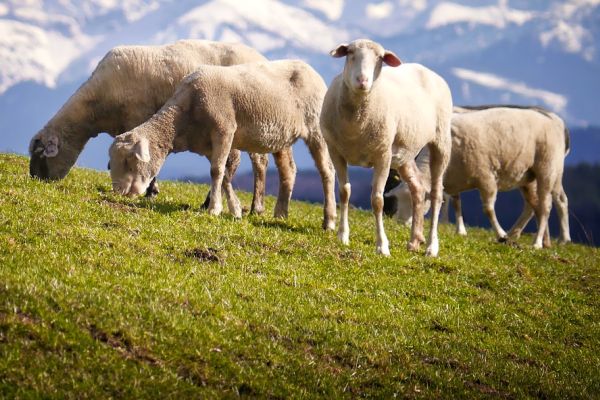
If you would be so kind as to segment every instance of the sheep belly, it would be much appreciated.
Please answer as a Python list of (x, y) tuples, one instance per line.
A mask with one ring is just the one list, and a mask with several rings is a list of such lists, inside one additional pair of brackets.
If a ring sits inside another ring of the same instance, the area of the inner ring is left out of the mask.
[(261, 153), (271, 153), (280, 151), (287, 147), (291, 146), (300, 136), (300, 132), (298, 128), (272, 121), (266, 121), (264, 122), (257, 122), (245, 127), (238, 128), (235, 134), (232, 146), (237, 149), (248, 152)]

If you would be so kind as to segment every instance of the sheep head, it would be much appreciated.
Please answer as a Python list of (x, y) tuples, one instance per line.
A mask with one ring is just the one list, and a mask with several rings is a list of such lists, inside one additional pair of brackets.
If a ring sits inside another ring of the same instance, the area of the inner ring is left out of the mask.
[(49, 127), (45, 127), (36, 134), (32, 139), (29, 146), (30, 162), (30, 173), (31, 177), (47, 180), (58, 180), (64, 178), (75, 163), (84, 145), (73, 141), (62, 140), (63, 137), (62, 132), (57, 132), (53, 129)]
[(331, 56), (337, 58), (342, 57), (346, 57), (343, 75), (343, 79), (346, 86), (354, 93), (368, 93), (377, 79), (381, 71), (383, 63), (395, 67), (399, 66), (401, 63), (400, 59), (392, 52), (384, 49), (380, 44), (367, 39), (360, 39), (347, 44), (341, 44), (336, 48), (330, 52)]
[(158, 172), (158, 167), (152, 162), (150, 145), (148, 139), (144, 137), (138, 137), (130, 133), (118, 136), (109, 149), (109, 155), (110, 159), (109, 164), (113, 188), (114, 192), (129, 196), (141, 195), (145, 193)]

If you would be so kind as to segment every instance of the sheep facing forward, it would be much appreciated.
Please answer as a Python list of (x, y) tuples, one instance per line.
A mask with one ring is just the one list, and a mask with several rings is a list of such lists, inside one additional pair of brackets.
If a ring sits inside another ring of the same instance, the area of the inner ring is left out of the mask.
[[(473, 107), (455, 107), (452, 123), (452, 154), (444, 179), (445, 192), (452, 196), (456, 216), (457, 232), (466, 236), (459, 193), (478, 188), (482, 200), (484, 211), (499, 239), (517, 239), (535, 211), (538, 223), (538, 231), (534, 240), (534, 247), (550, 246), (547, 224), (552, 198), (556, 206), (560, 222), (560, 242), (569, 242), (568, 201), (562, 185), (562, 177), (565, 157), (569, 151), (569, 134), (563, 121), (555, 114), (538, 107), (524, 107), (507, 105)], [(497, 192), (510, 190), (520, 188), (525, 201), (523, 212), (507, 235), (499, 224), (494, 209)], [(397, 198), (397, 211), (395, 215), (401, 222), (406, 222), (411, 205), (407, 194), (408, 188), (402, 183), (386, 194)], [(421, 166), (428, 155), (425, 151), (416, 159), (425, 187), (429, 185), (429, 175)]]
[[(183, 80), (174, 94), (156, 114), (143, 124), (116, 138), (109, 150), (113, 188), (118, 192), (126, 194), (140, 194), (154, 176), (156, 176), (169, 153), (188, 150), (208, 157), (211, 163), (211, 188), (209, 214), (218, 215), (222, 210), (220, 185), (223, 179), (227, 155), (232, 148), (258, 153), (268, 153), (277, 152), (287, 148), (300, 138), (305, 141), (314, 159), (322, 179), (324, 194), (324, 228), (333, 230), (335, 222), (334, 172), (325, 143), (319, 128), (319, 115), (326, 87), (321, 77), (306, 62), (283, 60), (272, 62), (243, 64), (229, 67), (203, 66)], [(234, 216), (241, 217), (241, 211), (238, 207), (233, 212)]]
[[(134, 128), (148, 119), (173, 95), (176, 87), (185, 76), (195, 71), (199, 66), (208, 64), (225, 66), (267, 60), (261, 54), (248, 46), (200, 40), (182, 40), (170, 45), (158, 46), (121, 46), (110, 50), (100, 62), (90, 77), (70, 98), (56, 114), (32, 139), (29, 147), (31, 176), (52, 180), (64, 178), (72, 167), (88, 140), (105, 131), (114, 137)], [(252, 211), (259, 213), (264, 209), (263, 202), (267, 157), (262, 155), (251, 155), (256, 178)], [(283, 150), (274, 156), (279, 169), (281, 180), (294, 183), (295, 167), (290, 148)], [(226, 192), (233, 193), (230, 182), (241, 157), (234, 150), (225, 181)], [(279, 210), (279, 215), (288, 212)], [(280, 210), (283, 205), (278, 203)]]
[[(376, 222), (376, 251), (384, 255), (389, 255), (389, 246), (383, 224), (383, 191), (390, 167), (399, 170), (402, 177), (409, 185), (413, 202), (413, 221), (408, 249), (415, 251), (423, 241), (423, 214), (424, 190), (417, 175), (418, 171), (413, 161), (419, 151), (425, 146), (429, 147), (431, 155), (429, 166), (431, 170), (433, 214), (427, 250), (428, 255), (436, 257), (440, 249), (437, 233), (439, 212), (442, 201), (442, 177), (450, 156), (450, 122), (452, 111), (452, 98), (447, 83), (438, 75), (419, 64), (402, 64), (397, 56), (371, 40), (360, 39), (350, 43), (340, 45), (329, 53), (334, 57), (346, 57), (343, 73), (334, 79), (326, 94), (321, 115), (321, 126), (337, 174), (340, 188), (341, 214), (338, 236), (344, 245), (349, 243), (348, 205), (351, 189), (347, 171), (347, 163), (374, 168), (371, 202)], [(383, 63), (399, 68), (382, 68)]]

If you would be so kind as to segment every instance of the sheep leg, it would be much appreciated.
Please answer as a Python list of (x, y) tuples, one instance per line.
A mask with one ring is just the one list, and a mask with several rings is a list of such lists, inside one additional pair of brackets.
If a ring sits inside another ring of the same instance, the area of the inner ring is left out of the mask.
[(495, 203), (497, 195), (497, 189), (495, 184), (488, 183), (480, 187), (480, 194), (481, 200), (483, 204), (484, 212), (489, 220), (496, 234), (499, 241), (502, 241), (506, 239), (506, 232), (502, 228), (497, 219), (495, 211)]
[(517, 240), (528, 223), (534, 215), (534, 210), (537, 204), (537, 189), (536, 182), (533, 181), (524, 186), (521, 187), (520, 190), (524, 200), (524, 207), (521, 214), (509, 231), (508, 236), (511, 240)]
[(558, 180), (552, 193), (553, 200), (556, 207), (560, 225), (560, 236), (559, 243), (567, 243), (571, 241), (569, 226), (568, 209), (568, 199), (566, 194), (563, 188), (562, 181), (562, 176), (557, 179)]
[(544, 241), (544, 235), (547, 235), (548, 220), (552, 204), (552, 195), (550, 189), (550, 184), (547, 177), (536, 175), (538, 176), (537, 183), (537, 192), (538, 202), (535, 213), (538, 224), (538, 230), (535, 237), (533, 245), (534, 249), (540, 249), (543, 247), (549, 247), (550, 245), (549, 237)]
[(398, 171), (408, 186), (410, 191), (412, 204), (412, 216), (411, 237), (407, 245), (407, 249), (410, 251), (417, 251), (422, 243), (426, 241), (423, 235), (424, 213), (425, 190), (419, 178), (419, 172), (415, 162), (411, 161), (399, 167)]
[(329, 153), (334, 166), (338, 181), (340, 201), (340, 219), (337, 236), (340, 241), (345, 245), (349, 245), (349, 232), (350, 234), (348, 215), (349, 201), (351, 193), (351, 186), (348, 175), (347, 162), (335, 149), (330, 148)]
[(467, 233), (464, 222), (462, 211), (462, 206), (461, 201), (460, 194), (452, 195), (452, 200), (455, 213), (456, 221), (456, 231), (458, 235), (465, 236), (467, 235)]
[(441, 206), (440, 217), (440, 222), (443, 223), (449, 223), (449, 208), (450, 196), (445, 193), (443, 195), (443, 201)]
[(222, 189), (225, 194), (227, 201), (229, 212), (236, 218), (242, 218), (242, 211), (241, 204), (233, 188), (232, 182), (236, 171), (239, 166), (241, 157), (241, 151), (234, 149), (232, 149), (227, 158), (225, 168), (222, 185)]
[(211, 182), (210, 203), (208, 209), (209, 214), (214, 215), (219, 215), (222, 211), (222, 198), (220, 189), (223, 184), (224, 178), (228, 155), (231, 149), (233, 138), (233, 131), (217, 130), (212, 135), (212, 153), (210, 158), (211, 164), (210, 172), (211, 176)]
[(306, 143), (318, 169), (322, 182), (324, 197), (324, 218), (322, 227), (326, 230), (335, 230), (336, 209), (335, 193), (335, 171), (330, 156), (328, 148), (324, 140), (320, 134), (314, 133)]
[(376, 223), (376, 249), (377, 253), (386, 256), (390, 255), (388, 238), (385, 233), (383, 222), (383, 196), (385, 185), (389, 172), (391, 160), (391, 155), (384, 155), (374, 166), (374, 170), (372, 182), (371, 204)]
[(264, 212), (264, 197), (266, 189), (266, 173), (268, 165), (268, 154), (249, 153), (252, 165), (254, 181), (253, 196), (250, 213), (260, 215)]
[(443, 198), (443, 176), (449, 160), (449, 155), (441, 148), (435, 145), (429, 146), (430, 152), (431, 191), (430, 197), (432, 213), (431, 218), (431, 224), (426, 255), (433, 257), (437, 257), (439, 250), (439, 244), (438, 231), (439, 219)]
[(278, 169), (279, 177), (279, 190), (276, 205), (274, 211), (274, 218), (287, 218), (288, 216), (289, 205), (295, 181), (297, 171), (293, 156), (291, 145), (290, 147), (273, 154)]
[[(241, 153), (238, 149), (233, 149), (229, 155), (226, 166), (226, 171), (224, 177), (228, 178), (227, 180), (230, 184), (232, 181), (236, 171), (239, 166), (241, 157)], [(210, 205), (211, 191), (209, 191), (203, 203), (200, 207), (202, 209), (208, 209), (209, 205)], [(227, 194), (227, 188), (223, 187), (226, 192)], [(236, 201), (239, 203), (239, 200)]]

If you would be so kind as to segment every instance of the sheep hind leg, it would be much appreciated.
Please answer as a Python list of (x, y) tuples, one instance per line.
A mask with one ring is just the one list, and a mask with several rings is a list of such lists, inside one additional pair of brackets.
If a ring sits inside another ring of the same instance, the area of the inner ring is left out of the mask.
[(371, 203), (376, 222), (376, 252), (385, 256), (390, 256), (389, 246), (389, 242), (385, 233), (383, 222), (383, 195), (386, 181), (389, 173), (391, 157), (388, 154), (388, 157), (384, 157), (374, 166), (374, 170), (372, 184)]
[(431, 207), (432, 211), (431, 220), (431, 224), (426, 255), (433, 257), (437, 256), (439, 252), (439, 246), (438, 229), (440, 213), (443, 200), (443, 176), (449, 161), (449, 154), (442, 148), (435, 145), (430, 145), (430, 161), (431, 183)]
[(550, 189), (550, 185), (546, 177), (540, 177), (537, 182), (537, 192), (538, 202), (535, 213), (538, 224), (538, 229), (532, 246), (536, 249), (540, 249), (543, 247), (549, 247), (550, 243), (548, 231), (548, 220), (552, 205), (552, 195)]
[(279, 190), (277, 200), (274, 211), (274, 218), (288, 218), (289, 202), (290, 201), (294, 185), (297, 171), (291, 146), (273, 154), (278, 169), (279, 177)]
[(313, 133), (312, 136), (306, 143), (313, 158), (320, 175), (322, 182), (324, 198), (324, 217), (322, 227), (326, 230), (335, 230), (336, 213), (335, 190), (335, 172), (327, 145), (320, 134)]
[(211, 135), (212, 141), (212, 153), (210, 158), (211, 164), (210, 170), (211, 176), (211, 181), (210, 204), (208, 208), (209, 215), (220, 215), (222, 211), (222, 198), (220, 189), (224, 182), (226, 166), (229, 152), (230, 152), (233, 139), (233, 131), (220, 130)]
[(253, 196), (250, 213), (252, 214), (261, 215), (264, 211), (264, 198), (266, 190), (266, 173), (268, 165), (268, 154), (249, 153), (252, 165), (254, 182), (253, 192)]
[(462, 204), (460, 194), (452, 195), (452, 201), (455, 213), (456, 223), (456, 232), (458, 235), (465, 236), (467, 235), (466, 227), (465, 226), (462, 211)]
[(406, 248), (410, 251), (418, 251), (421, 243), (425, 242), (425, 239), (423, 235), (424, 213), (425, 190), (419, 178), (418, 170), (415, 161), (411, 161), (398, 168), (399, 173), (408, 186), (411, 195), (412, 209), (412, 215), (411, 236)]
[(562, 178), (558, 178), (554, 189), (552, 193), (553, 200), (556, 207), (560, 225), (560, 234), (559, 243), (566, 243), (571, 242), (570, 231), (569, 227), (568, 206), (568, 199), (562, 185)]
[(518, 240), (521, 235), (523, 230), (534, 215), (534, 210), (537, 205), (537, 186), (535, 181), (534, 181), (520, 188), (520, 190), (524, 200), (524, 204), (523, 211), (509, 231), (508, 236), (509, 239), (514, 241)]

